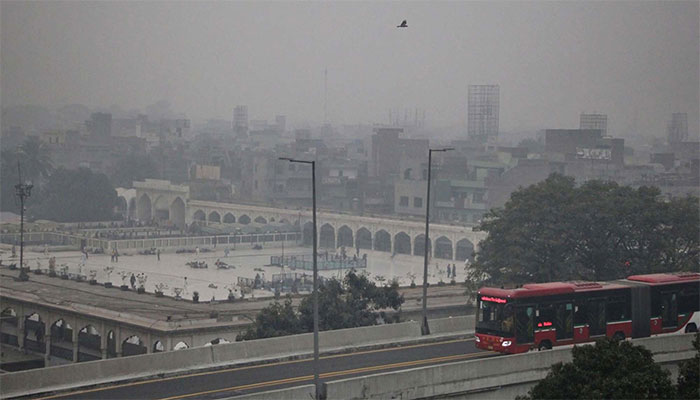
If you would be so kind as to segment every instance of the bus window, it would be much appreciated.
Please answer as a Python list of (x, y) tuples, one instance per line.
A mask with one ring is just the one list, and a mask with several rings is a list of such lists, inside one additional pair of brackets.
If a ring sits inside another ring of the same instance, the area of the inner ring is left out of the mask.
[(598, 299), (589, 301), (588, 306), (588, 314), (589, 332), (589, 336), (604, 335), (606, 334), (606, 309), (605, 300), (601, 299)]
[(545, 305), (539, 305), (538, 309), (537, 318), (537, 322), (536, 329), (554, 329), (554, 322), (555, 316), (554, 305), (550, 304)]
[(587, 304), (584, 300), (579, 300), (580, 302), (577, 301), (575, 308), (574, 321), (575, 326), (582, 326), (588, 324), (588, 315), (587, 311), (588, 309)]
[(572, 303), (562, 303), (556, 305), (556, 316), (554, 325), (556, 329), (556, 336), (557, 340), (568, 339), (573, 338), (573, 307)]
[(629, 306), (627, 302), (624, 297), (616, 296), (618, 297), (612, 297), (608, 299), (607, 310), (607, 322), (613, 322), (629, 320), (630, 318), (628, 310)]
[(678, 313), (686, 315), (700, 310), (700, 294), (699, 290), (698, 285), (692, 285), (694, 286), (689, 286), (683, 289), (679, 298)]
[(487, 334), (491, 334), (506, 337), (513, 337), (513, 318), (512, 305), (489, 301), (479, 300), (479, 305), (478, 318), (476, 327), (479, 332)]
[(534, 342), (534, 306), (522, 306), (516, 308), (516, 341), (520, 344), (530, 343)]
[(661, 309), (662, 327), (673, 327), (677, 326), (678, 312), (677, 295), (674, 291), (673, 293), (661, 293)]

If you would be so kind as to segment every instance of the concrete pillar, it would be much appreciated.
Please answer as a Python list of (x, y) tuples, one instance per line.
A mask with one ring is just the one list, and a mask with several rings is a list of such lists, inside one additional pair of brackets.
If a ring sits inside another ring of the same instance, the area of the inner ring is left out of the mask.
[(147, 335), (146, 341), (147, 353), (148, 354), (152, 353), (153, 349), (152, 336), (150, 332)]
[(73, 326), (72, 333), (73, 356), (73, 362), (78, 362), (79, 340), (79, 329), (80, 329), (77, 325), (77, 324)]
[(104, 322), (100, 322), (100, 326), (99, 330), (100, 334), (100, 344), (101, 358), (103, 359), (107, 359), (107, 348), (108, 332), (105, 326)]
[(51, 345), (51, 335), (47, 333), (44, 337), (45, 341), (45, 351), (44, 358), (45, 366), (49, 366), (50, 357)]
[(25, 333), (25, 315), (23, 314), (18, 314), (17, 335), (18, 341), (18, 345), (19, 349), (24, 349)]
[(121, 327), (118, 326), (114, 331), (115, 341), (115, 355), (117, 358), (122, 357), (122, 346), (121, 331)]

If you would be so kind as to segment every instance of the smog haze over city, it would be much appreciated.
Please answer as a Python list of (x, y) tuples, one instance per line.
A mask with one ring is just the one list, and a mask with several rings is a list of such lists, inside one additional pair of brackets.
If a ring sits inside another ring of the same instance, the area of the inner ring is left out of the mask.
[(145, 399), (318, 398), (588, 398), (604, 392), (608, 398), (698, 398), (700, 295), (700, 1), (72, 1), (0, 1), (0, 398)]
[[(56, 107), (73, 103), (103, 108), (116, 104), (127, 110), (147, 106), (165, 98), (175, 110), (193, 119), (228, 118), (234, 104), (247, 104), (254, 120), (285, 113), (292, 124), (324, 121), (324, 69), (328, 70), (328, 121), (343, 124), (387, 122), (389, 109), (425, 109), (430, 125), (458, 127), (465, 124), (467, 84), (498, 83), (501, 88), (501, 131), (555, 127), (575, 128), (579, 112), (604, 112), (610, 116), (609, 127), (621, 136), (664, 134), (667, 116), (673, 112), (688, 112), (689, 131), (698, 132), (698, 34), (698, 2), (470, 2), (52, 2), (2, 2), (2, 106), (28, 104)], [(409, 22), (409, 29), (394, 28), (403, 18)]]

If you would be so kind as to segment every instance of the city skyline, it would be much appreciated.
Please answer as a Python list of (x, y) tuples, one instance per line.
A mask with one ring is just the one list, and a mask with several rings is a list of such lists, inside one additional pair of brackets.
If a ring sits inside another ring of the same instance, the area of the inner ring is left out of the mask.
[[(2, 105), (31, 104), (53, 107), (73, 103), (138, 109), (167, 98), (175, 109), (193, 119), (230, 118), (235, 105), (247, 104), (252, 120), (286, 114), (292, 126), (302, 122), (320, 123), (324, 117), (324, 70), (328, 68), (328, 120), (333, 124), (385, 123), (389, 109), (425, 109), (430, 126), (466, 126), (467, 112), (467, 87), (471, 84), (499, 84), (501, 89), (501, 132), (551, 127), (576, 128), (580, 113), (596, 111), (609, 115), (609, 133), (626, 137), (636, 128), (638, 134), (664, 137), (668, 118), (674, 112), (687, 112), (689, 134), (698, 133), (698, 6), (697, 2), (649, 3), (379, 3), (195, 3), (44, 3), (2, 2)], [(394, 28), (403, 19), (410, 21), (407, 29)]]

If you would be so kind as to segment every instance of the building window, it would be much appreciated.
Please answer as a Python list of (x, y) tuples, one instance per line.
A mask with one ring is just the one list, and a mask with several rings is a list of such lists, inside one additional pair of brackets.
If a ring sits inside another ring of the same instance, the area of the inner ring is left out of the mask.
[(414, 197), (414, 207), (417, 208), (422, 208), (422, 198), (418, 197)]
[(484, 197), (484, 193), (482, 192), (475, 192), (473, 196), (473, 202), (476, 203), (483, 203)]
[(409, 204), (409, 200), (408, 196), (401, 196), (400, 199), (399, 205), (405, 207), (407, 207)]

